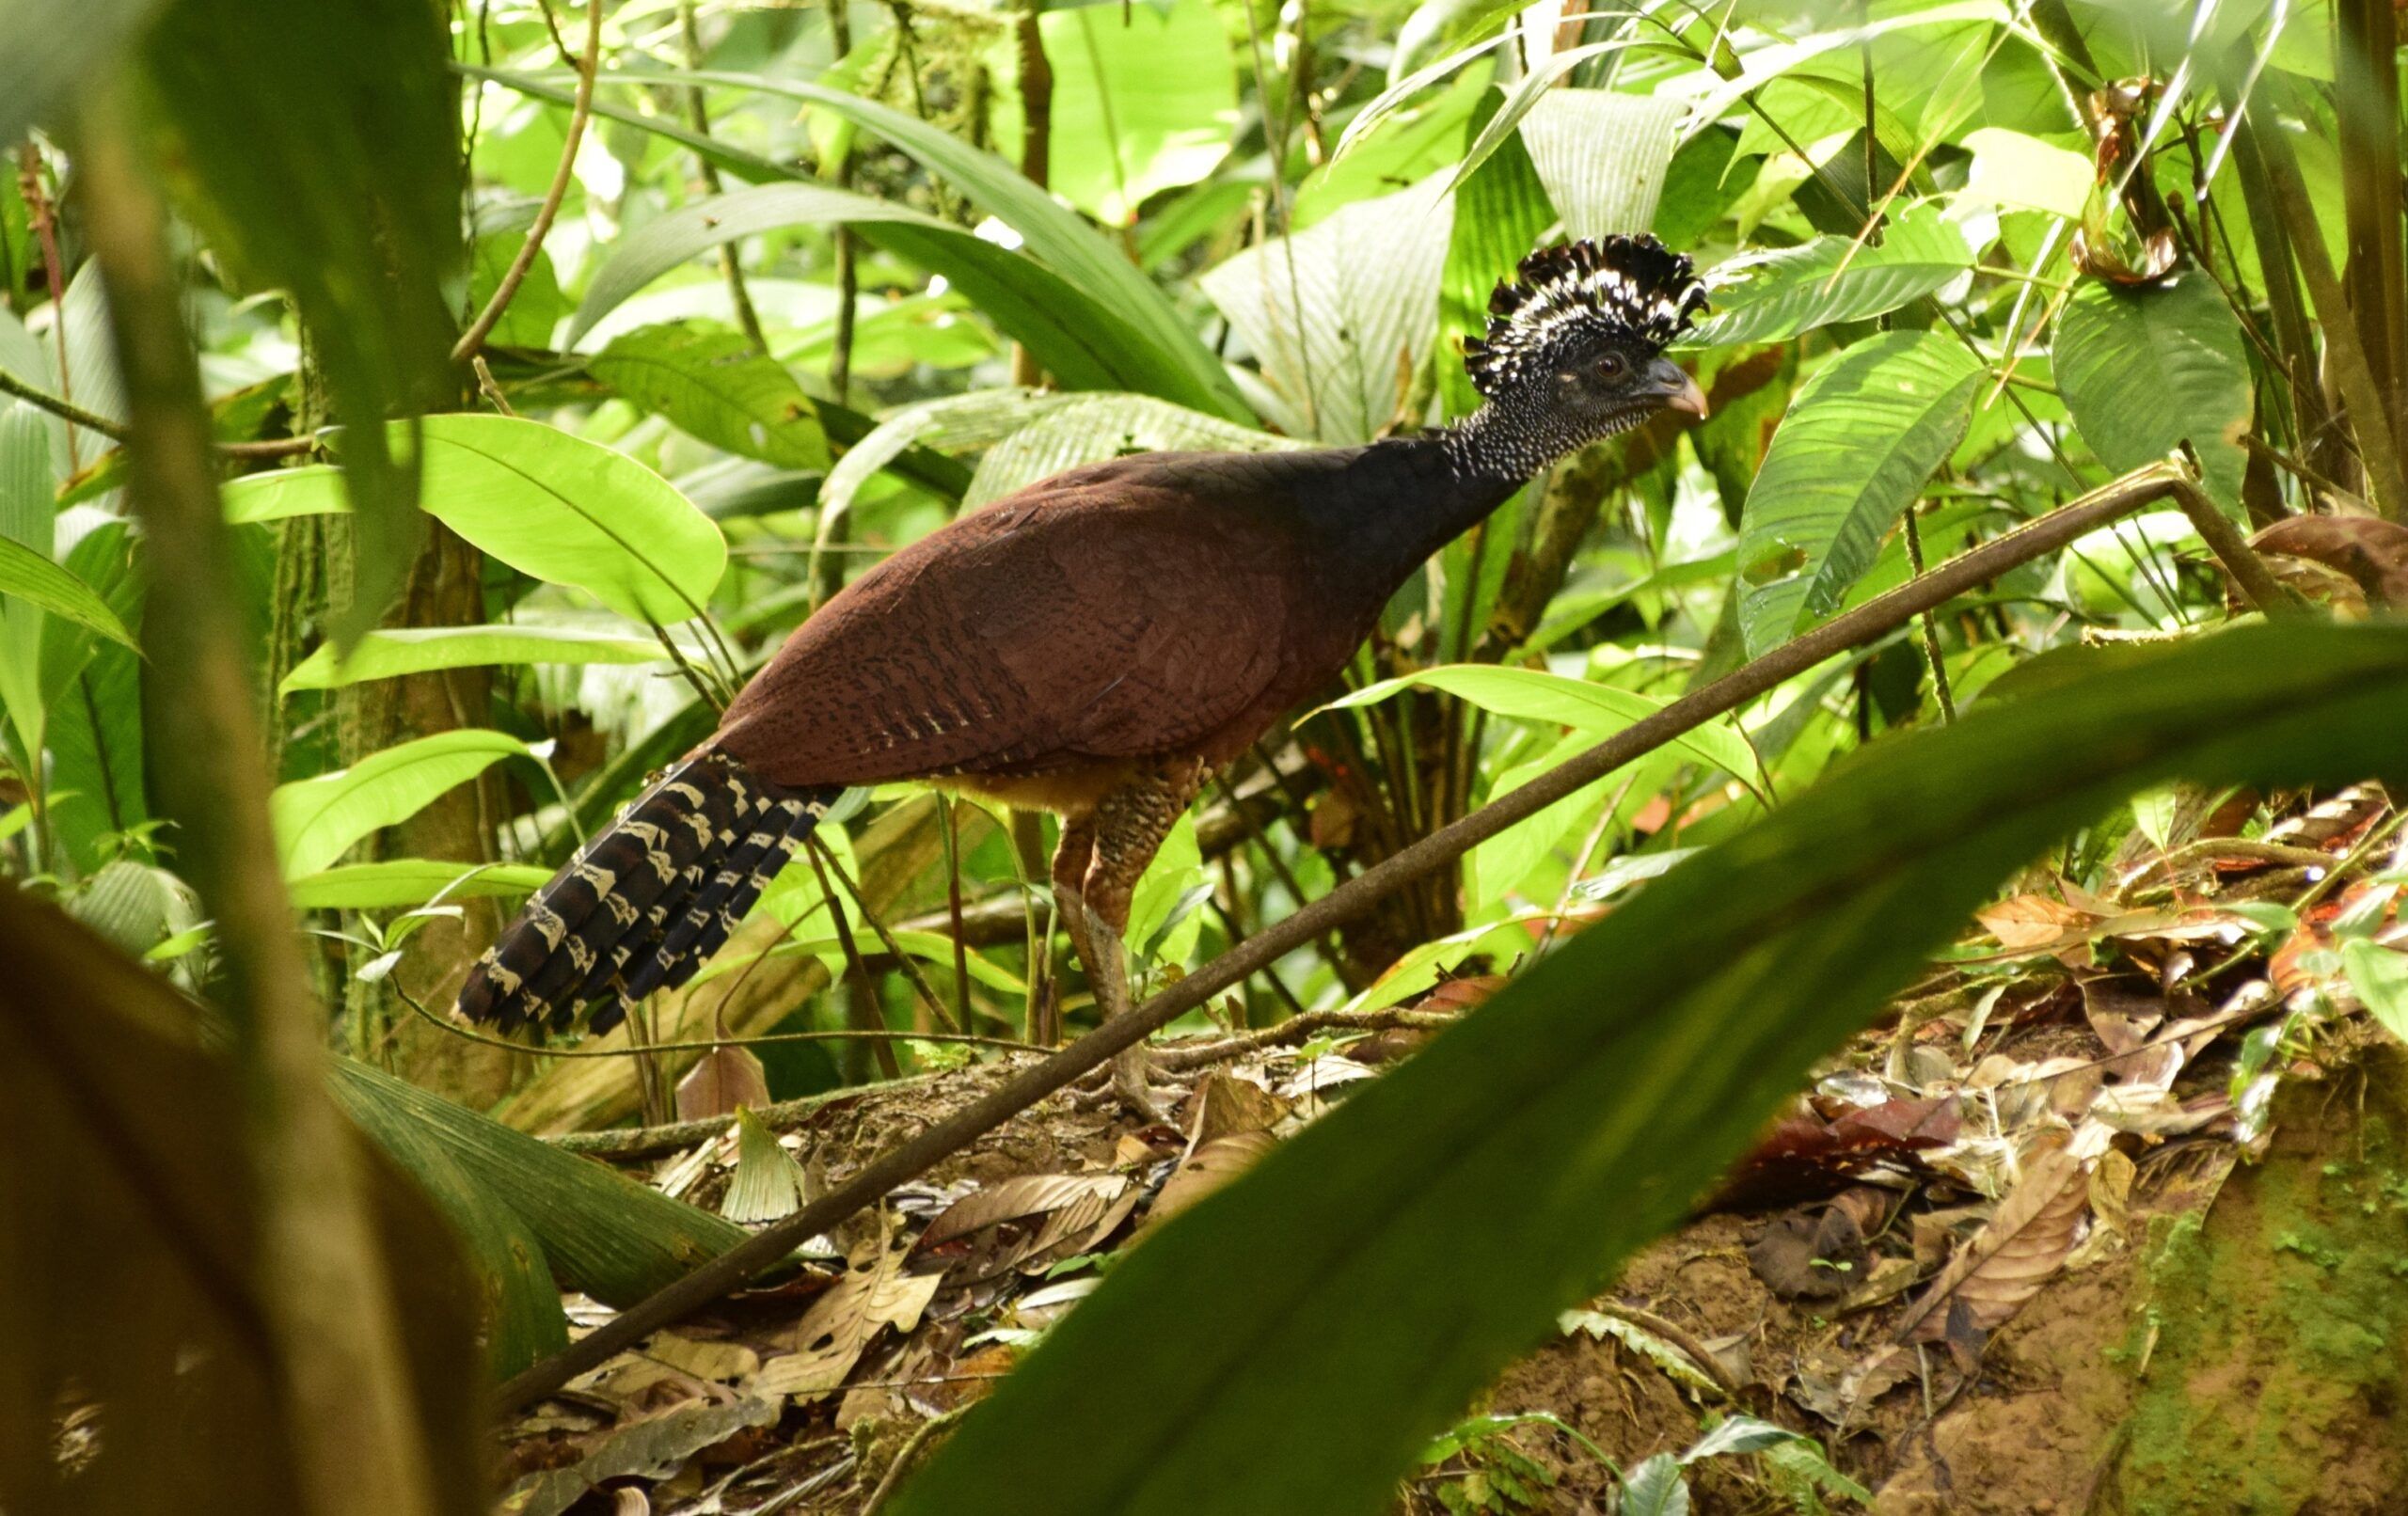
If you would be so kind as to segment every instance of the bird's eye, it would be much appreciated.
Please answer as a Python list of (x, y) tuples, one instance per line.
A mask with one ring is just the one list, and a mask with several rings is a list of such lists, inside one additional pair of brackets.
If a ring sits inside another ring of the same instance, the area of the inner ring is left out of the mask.
[(1620, 378), (1624, 371), (1625, 362), (1620, 355), (1608, 354), (1603, 358), (1599, 366), (1599, 371), (1602, 376), (1608, 379)]

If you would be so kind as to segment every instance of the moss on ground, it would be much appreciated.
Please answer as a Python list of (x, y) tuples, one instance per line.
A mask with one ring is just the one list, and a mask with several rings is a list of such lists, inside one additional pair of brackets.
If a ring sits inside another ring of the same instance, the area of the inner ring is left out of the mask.
[(2408, 1437), (2397, 1418), (2408, 1363), (2408, 1157), (2401, 1148), (2402, 1059), (2391, 1054), (2366, 1060), (2362, 1120), (2350, 1086), (2301, 1086), (2278, 1119), (2273, 1151), (2251, 1172), (2235, 1176), (2208, 1216), (2157, 1217), (2151, 1226), (2138, 1308), (2118, 1357), (2138, 1379), (2132, 1409), (2099, 1505), (2143, 1516), (2388, 1508), (2408, 1472)]

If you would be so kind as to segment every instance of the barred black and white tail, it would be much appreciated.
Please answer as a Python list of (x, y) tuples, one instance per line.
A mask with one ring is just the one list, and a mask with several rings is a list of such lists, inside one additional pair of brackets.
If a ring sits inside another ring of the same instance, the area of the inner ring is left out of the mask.
[(841, 791), (835, 789), (790, 790), (767, 782), (724, 753), (710, 751), (687, 759), (663, 775), (547, 884), (470, 971), (457, 1002), (461, 1015), (514, 1032), (524, 1026), (564, 1032), (584, 1005), (599, 1001), (589, 1021), (592, 1031), (607, 1031), (653, 990), (683, 985), (721, 944), (823, 817)]

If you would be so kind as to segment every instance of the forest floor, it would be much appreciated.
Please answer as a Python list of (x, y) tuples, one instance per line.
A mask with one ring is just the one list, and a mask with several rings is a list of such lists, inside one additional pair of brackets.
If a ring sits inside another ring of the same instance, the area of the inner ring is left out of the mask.
[[(2041, 874), (1988, 912), (1957, 955), (1836, 1057), (1685, 1225), (1651, 1245), (1501, 1376), (1398, 1492), (1399, 1511), (1612, 1511), (1620, 1468), (1662, 1452), (1683, 1457), (1700, 1512), (2372, 1512), (2398, 1509), (2408, 1461), (2400, 1408), (2408, 1353), (2408, 1054), (2356, 1009), (2334, 963), (2332, 924), (2353, 910), (2378, 940), (2400, 939), (2395, 885), (2304, 862), (2279, 846), (2348, 857), (2377, 810), (2352, 815), (2344, 797), (2325, 835), (2135, 863), (2122, 899), (2099, 899)], [(1196, 1068), (1175, 1128), (1052, 1098), (963, 1150), (824, 1247), (824, 1268), (735, 1299), (589, 1374), (505, 1429), (506, 1511), (870, 1513), (968, 1407), (1132, 1245), (1432, 1034), (1399, 1029), (1291, 1047), (1229, 1047)], [(1010, 1061), (849, 1091), (776, 1115), (804, 1188), (842, 1176), (1007, 1076)], [(672, 1150), (622, 1133), (614, 1161), (673, 1193), (718, 1207), (738, 1164), (736, 1130)], [(1444, 1012), (1478, 1001), (1487, 982), (1456, 982), (1424, 1004)], [(590, 1325), (608, 1310), (576, 1300), (571, 1319)]]

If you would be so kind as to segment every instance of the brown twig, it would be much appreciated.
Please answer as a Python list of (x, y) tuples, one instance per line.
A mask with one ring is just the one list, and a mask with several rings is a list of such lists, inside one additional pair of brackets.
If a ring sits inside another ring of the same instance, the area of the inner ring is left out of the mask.
[(2179, 496), (2178, 504), (2253, 607), (2270, 619), (2306, 613), (2308, 608), (2287, 587), (2281, 584), (2223, 511), (2201, 492), (2194, 490)]
[(1275, 1048), (1304, 1042), (1323, 1031), (1368, 1032), (1401, 1029), (1436, 1032), (1451, 1024), (1459, 1018), (1454, 1014), (1391, 1007), (1353, 1013), (1342, 1009), (1303, 1012), (1268, 1029), (1212, 1042), (1156, 1050), (1154, 1065), (1166, 1072), (1182, 1071)]
[(452, 362), (463, 362), (478, 353), (526, 278), (556, 218), (574, 177), (575, 162), (590, 116), (600, 49), (602, 24), (602, 0), (589, 0), (584, 51), (578, 64), (578, 80), (564, 142), (553, 180), (524, 241), (488, 301), (452, 351)]
[(1449, 827), (1415, 842), (1123, 1015), (1116, 1018), (875, 1160), (832, 1192), (649, 1297), (576, 1343), (517, 1375), (498, 1390), (494, 1405), (508, 1410), (538, 1398), (638, 1340), (722, 1295), (785, 1255), (800, 1240), (825, 1232), (979, 1137), (1255, 972), (1395, 892), (1451, 864), (1477, 845), (1719, 716), (1726, 715), (1830, 657), (1887, 636), (1917, 616), (2138, 509), (2198, 487), (2187, 468), (2170, 460), (2137, 470), (2022, 527), (1981, 545), (1918, 579), (1861, 605), (1665, 707)]

